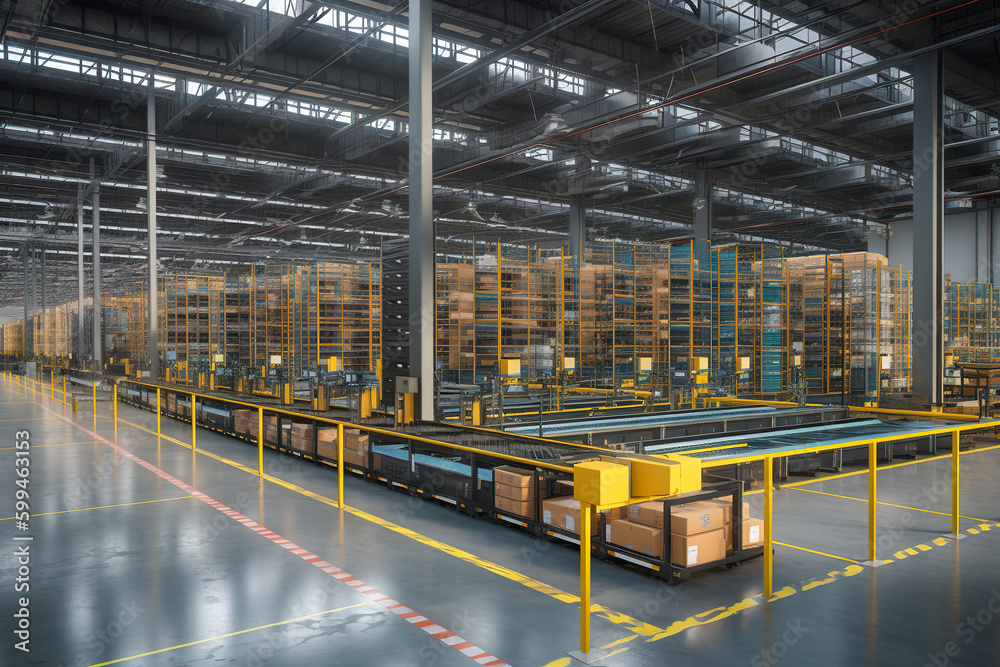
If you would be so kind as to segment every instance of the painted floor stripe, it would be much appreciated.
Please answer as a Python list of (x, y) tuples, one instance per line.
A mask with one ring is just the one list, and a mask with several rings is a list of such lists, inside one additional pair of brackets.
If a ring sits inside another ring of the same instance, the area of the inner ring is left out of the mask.
[[(860, 498), (810, 489), (798, 488), (794, 488), (793, 490), (857, 501), (868, 503), (868, 498)], [(945, 516), (952, 516), (951, 512), (943, 512), (889, 503), (885, 502), (877, 501), (878, 505), (893, 507), (914, 511), (918, 511)], [(959, 515), (960, 518), (976, 521), (986, 521), (983, 519)]]
[[(302, 559), (317, 567), (318, 563), (306, 560), (306, 556), (314, 557), (311, 553), (257, 523), (148, 462), (140, 457), (99, 435), (41, 405), (43, 409), (88, 433), (126, 458), (139, 465), (217, 510), (232, 512), (232, 517), (238, 517), (241, 523), (255, 530), (275, 543), (297, 550)], [(427, 620), (401, 605), (383, 593), (352, 576), (362, 588), (354, 587), (372, 602), (390, 611), (433, 636), (432, 627), (444, 630), (439, 626), (421, 626), (406, 614), (400, 613), (402, 609), (425, 621)], [(500, 667), (511, 666), (480, 648), (475, 647), (481, 657), (474, 659), (481, 664)], [(338, 567), (324, 561), (319, 569), (324, 570), (334, 567), (338, 573), (348, 574)]]

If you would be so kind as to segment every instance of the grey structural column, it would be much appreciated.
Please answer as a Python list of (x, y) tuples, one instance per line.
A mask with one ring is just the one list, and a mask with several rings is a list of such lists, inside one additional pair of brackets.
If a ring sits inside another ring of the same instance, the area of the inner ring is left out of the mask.
[(693, 208), (693, 234), (695, 241), (706, 241), (710, 243), (712, 238), (713, 198), (713, 191), (711, 174), (706, 171), (699, 171), (695, 178)]
[(29, 303), (30, 297), (29, 280), (30, 267), (29, 269), (30, 254), (29, 247), (26, 243), (22, 251), (23, 263), (23, 283), (24, 281), (23, 300), (23, 325), (22, 340), (23, 354), (26, 361), (30, 358), (29, 335), (30, 324), (29, 313)]
[(93, 339), (92, 372), (101, 373), (103, 368), (102, 359), (103, 338), (102, 340), (103, 321), (101, 307), (101, 271), (100, 248), (100, 195), (99, 176), (95, 176), (93, 161), (91, 161), (91, 173), (93, 181), (92, 206), (92, 228), (93, 240), (92, 244), (93, 260)]
[(84, 327), (84, 249), (84, 208), (83, 187), (81, 183), (78, 187), (77, 208), (77, 248), (78, 252), (77, 263), (78, 293), (77, 326), (77, 363), (82, 365), (85, 354)]
[(148, 345), (150, 381), (156, 382), (159, 378), (158, 359), (158, 324), (157, 317), (158, 311), (156, 221), (156, 161), (155, 89), (151, 79), (148, 93), (147, 110), (147, 194), (148, 258)]
[(943, 292), (943, 199), (944, 195), (943, 142), (943, 95), (941, 53), (937, 51), (917, 56), (914, 63), (913, 182), (913, 221), (912, 338), (913, 392), (926, 395), (932, 405), (940, 405), (943, 399), (943, 341), (942, 320)]
[(41, 296), (40, 311), (44, 314), (47, 307), (47, 291), (46, 284), (47, 280), (46, 269), (46, 250), (44, 244), (40, 250), (40, 263), (39, 267), (40, 275), (40, 284)]
[(30, 325), (29, 348), (31, 357), (34, 357), (35, 337), (37, 309), (37, 273), (36, 248), (31, 246), (30, 254), (31, 258), (30, 263), (30, 311), (29, 315), (30, 321)]
[(434, 412), (435, 312), (435, 234), (433, 206), (432, 27), (432, 0), (410, 0), (409, 12), (409, 158), (410, 314), (410, 372), (418, 381), (419, 391), (416, 403), (416, 418), (433, 421)]
[(585, 240), (585, 225), (586, 213), (584, 196), (573, 196), (570, 201), (569, 224), (569, 254), (573, 259), (574, 266), (578, 267), (583, 264), (583, 259)]

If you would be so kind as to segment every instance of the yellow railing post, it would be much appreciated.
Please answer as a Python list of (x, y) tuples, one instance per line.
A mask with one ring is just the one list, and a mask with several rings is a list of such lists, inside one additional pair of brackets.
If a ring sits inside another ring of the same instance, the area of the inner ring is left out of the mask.
[(337, 424), (337, 431), (338, 463), (337, 467), (338, 475), (338, 506), (343, 509), (344, 503), (344, 438), (345, 436), (343, 424)]
[(764, 598), (769, 599), (773, 594), (773, 473), (774, 461), (773, 457), (767, 457), (764, 461), (765, 466), (764, 475), (764, 576)]
[(951, 432), (952, 444), (952, 532), (946, 536), (955, 539), (961, 539), (965, 537), (960, 531), (959, 521), (960, 505), (960, 431), (956, 429)]
[(62, 379), (63, 388), (62, 386), (63, 399), (64, 405), (67, 401), (66, 380), (65, 374)]
[(263, 471), (263, 459), (264, 437), (264, 429), (263, 408), (259, 407), (258, 410), (258, 475), (262, 477)]
[(161, 390), (158, 386), (156, 389), (156, 417), (157, 435), (160, 436), (161, 434)]
[(113, 422), (116, 430), (118, 418), (117, 413), (117, 384), (112, 384), (112, 402)]
[(580, 614), (581, 629), (580, 638), (580, 651), (585, 654), (590, 653), (591, 635), (591, 504), (580, 501), (580, 603), (581, 607)]
[(190, 410), (191, 422), (192, 450), (196, 449), (196, 412), (195, 414), (196, 397), (193, 392), (191, 395), (191, 406)]
[(51, 397), (54, 401), (55, 394), (54, 375), (54, 371), (50, 369), (50, 379), (51, 393)]
[(96, 416), (97, 410), (96, 406), (97, 404), (97, 390), (96, 392), (97, 383), (95, 380), (92, 386), (92, 411)]
[(873, 441), (869, 443), (869, 469), (868, 473), (869, 491), (868, 496), (869, 508), (869, 526), (868, 563), (872, 565), (876, 565), (877, 553), (876, 542), (877, 532), (877, 442)]

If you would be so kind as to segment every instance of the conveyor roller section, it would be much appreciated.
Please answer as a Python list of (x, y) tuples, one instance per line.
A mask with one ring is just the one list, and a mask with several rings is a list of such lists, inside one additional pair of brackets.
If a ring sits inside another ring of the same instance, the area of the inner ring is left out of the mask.
[[(776, 412), (776, 408), (765, 406), (761, 407), (695, 411), (650, 415), (639, 415), (627, 417), (600, 419), (585, 419), (577, 421), (551, 424), (543, 424), (543, 434), (547, 436), (570, 435), (574, 434), (607, 430), (615, 430), (666, 425), (695, 421), (735, 418), (770, 414)], [(534, 435), (538, 433), (538, 423), (504, 427), (507, 432), (514, 434)]]

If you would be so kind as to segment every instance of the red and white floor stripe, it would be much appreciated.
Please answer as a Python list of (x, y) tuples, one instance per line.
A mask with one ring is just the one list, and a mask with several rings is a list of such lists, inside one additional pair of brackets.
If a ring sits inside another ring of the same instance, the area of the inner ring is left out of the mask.
[(77, 423), (47, 408), (40, 406), (65, 421), (79, 428), (124, 456), (172, 484), (294, 554), (366, 596), (372, 602), (379, 605), (482, 665), (489, 667), (510, 667), (507, 663), (388, 596), (354, 576), (225, 505), (176, 478), (136, 455)]

